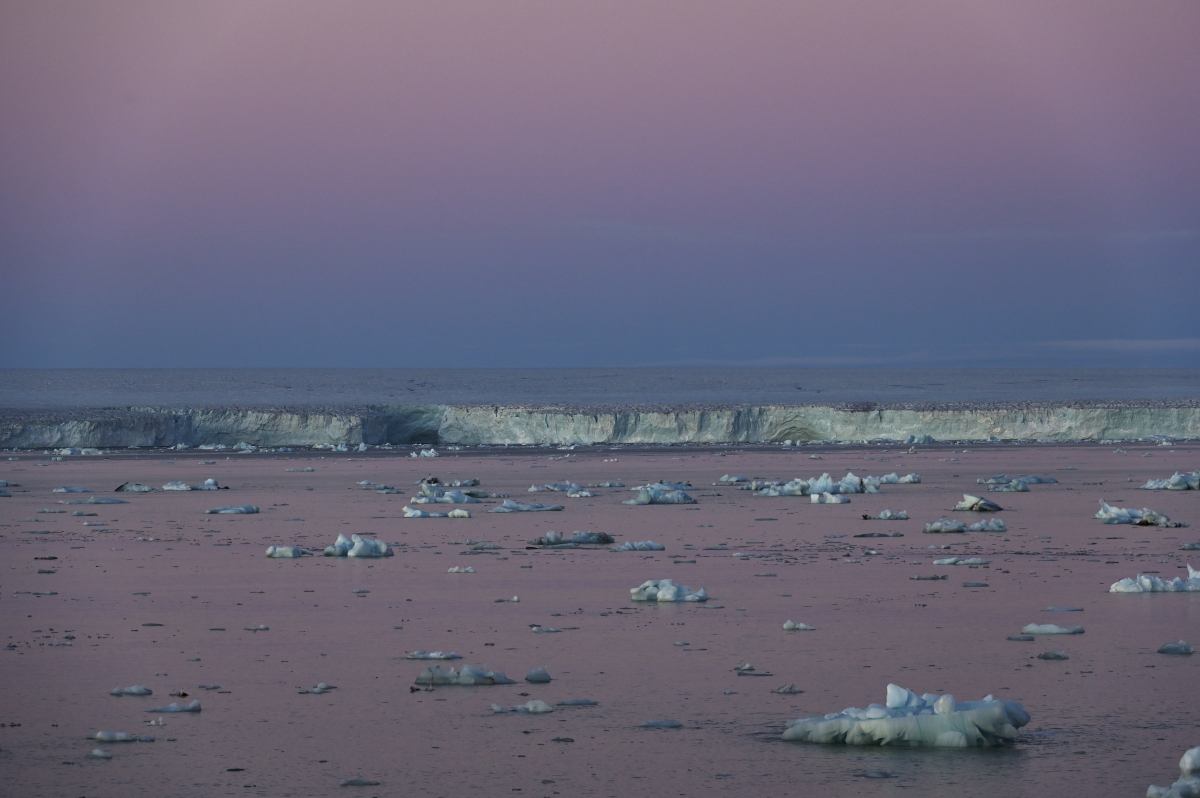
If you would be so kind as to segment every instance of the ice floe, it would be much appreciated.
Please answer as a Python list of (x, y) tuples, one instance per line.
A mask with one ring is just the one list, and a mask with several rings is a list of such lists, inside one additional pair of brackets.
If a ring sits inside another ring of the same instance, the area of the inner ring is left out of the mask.
[(1146, 794), (1147, 798), (1195, 798), (1200, 795), (1200, 746), (1186, 751), (1179, 763), (1181, 774), (1180, 778), (1169, 787), (1150, 786)]
[(525, 676), (525, 681), (532, 683), (549, 683), (553, 679), (546, 670), (547, 669), (538, 667), (532, 670)]
[(517, 713), (540, 714), (547, 713), (553, 711), (553, 707), (541, 700), (534, 699), (522, 704), (508, 708), (493, 703), (491, 706), (493, 713)]
[(143, 696), (152, 695), (152, 689), (145, 685), (134, 685), (127, 687), (118, 687), (113, 689), (109, 694), (115, 696)]
[(1177, 577), (1170, 580), (1147, 574), (1140, 574), (1134, 578), (1125, 578), (1120, 580), (1112, 585), (1109, 592), (1114, 593), (1180, 592), (1200, 592), (1200, 572), (1193, 568), (1188, 564), (1188, 580)]
[(1188, 524), (1173, 522), (1164, 514), (1148, 508), (1140, 510), (1130, 508), (1114, 507), (1100, 499), (1101, 508), (1094, 517), (1108, 524), (1129, 524), (1143, 526), (1158, 526), (1166, 528), (1177, 528), (1186, 527)]
[(240, 506), (229, 506), (206, 510), (206, 514), (255, 514), (259, 513), (259, 508), (252, 505), (244, 505)]
[(142, 736), (134, 735), (124, 732), (102, 731), (97, 731), (88, 738), (101, 742), (155, 742), (155, 737), (146, 735)]
[(392, 556), (392, 552), (384, 541), (364, 538), (354, 533), (348, 540), (344, 534), (340, 533), (334, 544), (325, 548), (323, 552), (323, 556), (338, 557), (373, 558)]
[(943, 519), (940, 519), (926, 524), (923, 531), (927, 533), (965, 533), (967, 529), (967, 525), (963, 522), (955, 520)]
[(804, 623), (797, 623), (788, 619), (782, 626), (783, 630), (788, 631), (808, 631), (815, 630), (815, 627)]
[(451, 660), (460, 659), (463, 657), (455, 652), (445, 652), (439, 651), (427, 652), (419, 649), (406, 654), (406, 659), (415, 660)]
[(446, 490), (427, 484), (422, 484), (419, 490), (419, 495), (411, 500), (411, 504), (425, 504), (440, 503), (449, 504), (482, 503), (480, 499), (471, 496), (461, 490), (456, 489)]
[(549, 505), (537, 503), (524, 503), (509, 499), (505, 499), (501, 505), (492, 508), (487, 511), (491, 513), (528, 512), (560, 511), (566, 508), (562, 505)]
[(1179, 641), (1165, 644), (1158, 649), (1156, 653), (1169, 655), (1186, 656), (1193, 654), (1193, 647), (1188, 643), (1181, 639)]
[(674, 585), (671, 579), (662, 580), (648, 580), (638, 587), (631, 589), (631, 601), (684, 602), (703, 602), (708, 600), (707, 592), (702, 588), (693, 592), (688, 586)]
[(1084, 627), (1080, 626), (1075, 626), (1065, 627), (1054, 624), (1042, 624), (1030, 623), (1021, 629), (1021, 633), (1027, 635), (1073, 635), (1084, 634)]
[(111, 760), (114, 756), (96, 747), (92, 752), (86, 755), (87, 758), (101, 760)]
[(299, 694), (306, 694), (321, 695), (336, 689), (336, 686), (330, 685), (321, 681), (313, 688), (305, 690), (298, 690)]
[(460, 573), (464, 574), (471, 573), (475, 573), (475, 568), (468, 566), (454, 566), (449, 568), (447, 572), (450, 573)]
[(113, 492), (151, 492), (155, 490), (153, 487), (137, 483), (130, 482), (126, 482), (116, 488)]
[(507, 677), (501, 672), (490, 672), (467, 664), (457, 673), (453, 667), (445, 670), (435, 665), (422, 671), (418, 676), (415, 683), (425, 685), (450, 685), (473, 686), (514, 684), (515, 682)]
[(834, 494), (827, 491), (819, 494), (815, 493), (811, 493), (811, 503), (816, 504), (848, 504), (852, 500), (842, 495)]
[(964, 493), (963, 498), (953, 509), (957, 511), (988, 512), (997, 512), (1003, 509), (999, 505), (984, 498)]
[(616, 552), (633, 551), (660, 551), (665, 550), (665, 545), (656, 542), (647, 540), (648, 541), (626, 541), (616, 546), (611, 550)]
[(989, 564), (989, 560), (977, 557), (968, 558), (952, 557), (935, 560), (932, 564), (937, 565), (949, 565), (953, 566), (964, 565), (968, 566), (977, 565), (984, 565)]
[(152, 708), (144, 710), (145, 712), (165, 714), (170, 713), (189, 713), (202, 711), (201, 702), (197, 699), (187, 704), (172, 703), (165, 706)]
[(92, 493), (91, 489), (82, 487), (72, 486), (55, 487), (52, 492), (55, 493)]
[(968, 526), (966, 531), (975, 532), (1007, 532), (1007, 527), (1005, 521), (999, 518), (991, 518), (985, 521), (980, 521)]
[(1185, 473), (1176, 472), (1171, 478), (1157, 480), (1150, 479), (1140, 488), (1147, 490), (1200, 490), (1200, 471)]
[(864, 514), (864, 520), (877, 520), (890, 521), (911, 520), (907, 511), (893, 511), (889, 509), (885, 509), (875, 516)]
[(979, 701), (956, 703), (954, 696), (929, 694), (921, 696), (894, 684), (888, 684), (886, 705), (872, 704), (865, 709), (849, 708), (841, 712), (787, 721), (787, 729), (781, 737), (786, 741), (802, 741), (828, 744), (955, 747), (959, 748), (996, 746), (1014, 742), (1019, 728), (1029, 723), (1030, 717), (1019, 702), (995, 699), (990, 695)]
[(993, 485), (989, 487), (989, 492), (1029, 492), (1028, 484), (1018, 479), (1005, 484), (999, 485)]
[(575, 531), (570, 538), (565, 538), (561, 533), (551, 530), (529, 542), (531, 546), (587, 545), (612, 545), (616, 540), (608, 533), (588, 531)]
[(271, 558), (299, 558), (305, 556), (311, 556), (313, 553), (304, 548), (291, 546), (271, 546), (266, 549), (266, 557)]
[(637, 497), (621, 502), (627, 505), (655, 505), (678, 504), (697, 504), (696, 500), (680, 488), (665, 488), (654, 486), (648, 486), (638, 490)]

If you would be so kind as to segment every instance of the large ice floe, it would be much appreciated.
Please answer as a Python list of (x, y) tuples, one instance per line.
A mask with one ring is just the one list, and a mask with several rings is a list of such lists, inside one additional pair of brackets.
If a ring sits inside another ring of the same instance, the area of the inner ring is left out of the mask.
[(1149, 480), (1140, 488), (1146, 490), (1200, 490), (1200, 470), (1186, 473), (1177, 472), (1170, 478), (1158, 480)]
[(927, 746), (961, 748), (997, 746), (1014, 742), (1019, 728), (1029, 723), (1030, 717), (1020, 703), (986, 696), (983, 700), (957, 703), (952, 695), (926, 694), (920, 697), (911, 691), (893, 684), (888, 684), (886, 705), (872, 704), (865, 709), (848, 708), (839, 713), (787, 721), (787, 728), (781, 737), (785, 741), (810, 742), (832, 744), (900, 746), (905, 747)]
[(1160, 787), (1152, 785), (1147, 789), (1146, 798), (1195, 798), (1200, 795), (1200, 746), (1186, 751), (1179, 763), (1181, 774), (1180, 778), (1169, 787)]
[(1166, 515), (1157, 511), (1147, 508), (1140, 510), (1130, 508), (1114, 507), (1100, 499), (1101, 507), (1094, 517), (1108, 524), (1127, 524), (1143, 526), (1157, 526), (1167, 528), (1176, 528), (1187, 527), (1185, 523), (1172, 522)]
[(1185, 592), (1200, 592), (1200, 571), (1193, 568), (1188, 564), (1188, 580), (1178, 577), (1171, 579), (1164, 579), (1153, 575), (1141, 574), (1134, 578), (1124, 578), (1111, 585), (1109, 592), (1114, 593)]
[(963, 500), (955, 505), (954, 510), (959, 511), (984, 512), (997, 512), (1003, 510), (999, 505), (984, 498), (964, 493)]
[(340, 533), (334, 544), (325, 548), (323, 552), (324, 556), (341, 557), (370, 558), (385, 557), (393, 554), (386, 543), (380, 540), (366, 539), (356, 534), (352, 534), (348, 540), (344, 534)]
[(688, 586), (674, 585), (671, 579), (662, 580), (648, 580), (638, 587), (631, 589), (631, 601), (680, 602), (703, 602), (709, 599), (704, 587), (693, 592)]
[(697, 504), (696, 500), (680, 488), (665, 488), (652, 485), (639, 489), (636, 497), (621, 503), (628, 505), (641, 505), (688, 504)]
[(450, 685), (473, 686), (514, 684), (515, 681), (506, 677), (504, 673), (488, 671), (469, 665), (463, 665), (461, 671), (456, 672), (453, 667), (445, 670), (439, 666), (435, 665), (422, 670), (414, 682), (418, 685)]
[(492, 508), (487, 511), (491, 513), (528, 512), (560, 511), (566, 508), (562, 505), (549, 505), (537, 503), (524, 503), (509, 499), (505, 499), (501, 505)]

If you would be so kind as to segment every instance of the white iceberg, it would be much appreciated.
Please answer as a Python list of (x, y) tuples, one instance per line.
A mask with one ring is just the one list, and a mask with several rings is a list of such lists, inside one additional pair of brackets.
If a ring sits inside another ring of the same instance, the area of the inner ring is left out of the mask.
[(1146, 484), (1142, 485), (1140, 489), (1151, 490), (1200, 490), (1200, 470), (1188, 473), (1181, 473), (1177, 472), (1170, 478), (1159, 480), (1148, 480)]
[(514, 684), (515, 682), (507, 677), (501, 672), (491, 672), (465, 664), (458, 673), (452, 666), (447, 671), (435, 665), (422, 671), (414, 683), (426, 685), (450, 685), (473, 686)]
[(154, 491), (154, 487), (132, 482), (126, 482), (116, 488), (114, 492), (150, 492)]
[(475, 573), (475, 568), (468, 566), (454, 566), (449, 568), (447, 572), (450, 573)]
[(452, 651), (447, 653), (440, 651), (427, 652), (423, 650), (416, 650), (406, 655), (406, 659), (417, 660), (447, 660), (462, 659), (461, 655)]
[(990, 519), (972, 524), (967, 527), (967, 531), (974, 532), (1007, 532), (1007, 527), (1005, 521), (999, 518), (990, 518)]
[(1157, 649), (1157, 653), (1161, 654), (1181, 656), (1189, 656), (1193, 654), (1193, 647), (1183, 639), (1179, 641), (1165, 644)]
[(551, 530), (541, 536), (529, 542), (531, 546), (567, 546), (590, 545), (607, 545), (615, 543), (614, 539), (609, 533), (589, 531), (576, 531), (568, 540), (559, 532)]
[(787, 721), (787, 729), (781, 737), (786, 741), (801, 741), (828, 744), (954, 747), (958, 748), (998, 746), (1015, 741), (1019, 728), (1029, 723), (1030, 717), (1019, 702), (995, 699), (990, 695), (979, 701), (956, 703), (952, 695), (919, 695), (893, 684), (888, 684), (886, 707), (873, 703), (865, 709), (849, 708), (839, 713)]
[(783, 630), (788, 631), (808, 631), (815, 630), (815, 627), (804, 623), (798, 623), (788, 620), (782, 626)]
[(206, 510), (206, 514), (255, 514), (259, 513), (259, 508), (251, 505), (244, 505), (240, 506), (230, 506)]
[(153, 691), (147, 685), (134, 685), (127, 687), (118, 687), (113, 689), (109, 694), (115, 696), (142, 696), (151, 695)]
[(654, 486), (640, 488), (636, 497), (621, 503), (628, 505), (655, 505), (678, 504), (697, 504), (696, 500), (683, 490), (676, 488), (662, 488)]
[(354, 533), (348, 540), (344, 534), (340, 533), (334, 544), (325, 548), (323, 556), (342, 557), (373, 558), (391, 556), (393, 554), (386, 543), (380, 540), (365, 539)]
[(879, 520), (890, 521), (911, 520), (907, 511), (893, 511), (889, 509), (885, 509), (875, 516), (872, 516), (864, 514), (864, 520)]
[(914, 473), (910, 473), (898, 479), (899, 484), (921, 484), (921, 479), (920, 475)]
[(941, 519), (926, 524), (923, 531), (926, 533), (962, 533), (966, 532), (967, 527), (965, 523), (957, 520)]
[(964, 494), (962, 499), (953, 509), (957, 511), (988, 512), (997, 512), (1002, 509), (1000, 506), (986, 499), (969, 494)]
[(269, 546), (266, 551), (266, 557), (271, 558), (299, 558), (305, 556), (311, 556), (312, 552), (300, 547), (286, 546)]
[(815, 492), (811, 494), (811, 503), (816, 504), (848, 504), (851, 500), (843, 496), (826, 491), (819, 494)]
[(1110, 588), (1111, 593), (1185, 592), (1200, 592), (1200, 572), (1188, 564), (1188, 580), (1177, 577), (1173, 579), (1163, 579), (1154, 575), (1140, 574), (1134, 578), (1124, 578), (1113, 584)]
[(1181, 774), (1180, 778), (1169, 787), (1150, 786), (1146, 794), (1147, 798), (1195, 798), (1200, 795), (1200, 746), (1186, 751), (1179, 763)]
[(802, 479), (795, 479), (785, 484), (765, 486), (754, 495), (763, 497), (805, 496), (810, 494), (810, 483)]
[(529, 701), (524, 704), (515, 706), (508, 708), (493, 703), (491, 707), (494, 713), (518, 713), (541, 714), (553, 711), (552, 707), (544, 701), (535, 699)]
[(406, 506), (403, 508), (404, 518), (445, 518), (449, 517), (449, 513), (430, 512), (412, 507)]
[(1028, 484), (1018, 479), (1001, 485), (993, 485), (989, 488), (989, 492), (1029, 492)]
[(656, 542), (647, 540), (648, 541), (627, 541), (613, 548), (612, 551), (616, 552), (633, 551), (661, 551), (665, 550), (665, 545)]
[(1031, 623), (1022, 628), (1021, 633), (1027, 635), (1053, 635), (1064, 634), (1075, 635), (1084, 633), (1084, 627), (1080, 626), (1065, 627), (1054, 624), (1041, 624)]
[(419, 504), (442, 503), (449, 504), (482, 503), (480, 499), (471, 496), (459, 489), (445, 490), (428, 484), (421, 484), (418, 496), (411, 501), (412, 504)]
[(519, 502), (509, 499), (505, 499), (501, 505), (492, 508), (487, 511), (491, 513), (528, 512), (560, 511), (566, 508), (562, 505), (549, 505), (537, 503), (525, 503)]
[(702, 588), (694, 592), (687, 586), (674, 585), (671, 579), (663, 580), (648, 580), (638, 587), (631, 589), (631, 601), (686, 602), (703, 602), (708, 600), (707, 592)]

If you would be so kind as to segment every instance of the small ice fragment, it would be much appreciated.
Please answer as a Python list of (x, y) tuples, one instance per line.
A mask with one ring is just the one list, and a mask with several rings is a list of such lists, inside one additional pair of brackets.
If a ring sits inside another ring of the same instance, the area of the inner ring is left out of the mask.
[(553, 711), (552, 707), (543, 701), (535, 699), (529, 701), (524, 704), (515, 706), (508, 708), (495, 704), (491, 705), (493, 712), (498, 713), (516, 713), (543, 714)]
[(631, 589), (631, 601), (647, 601), (670, 602), (680, 601), (687, 602), (703, 602), (709, 600), (704, 587), (694, 592), (688, 586), (675, 586), (670, 578), (663, 580), (648, 580), (638, 587)]
[(462, 656), (453, 651), (446, 653), (439, 651), (427, 652), (423, 650), (416, 650), (405, 655), (407, 659), (434, 660), (446, 660), (461, 659)]
[(184, 705), (173, 702), (166, 706), (153, 708), (145, 710), (147, 712), (164, 714), (169, 713), (198, 712), (203, 711), (200, 702), (198, 699)]
[(1054, 624), (1040, 624), (1032, 623), (1025, 626), (1021, 631), (1024, 635), (1041, 635), (1064, 634), (1076, 635), (1084, 633), (1084, 627), (1078, 626), (1065, 627)]
[(788, 683), (774, 690), (771, 692), (778, 694), (798, 694), (803, 693), (803, 690), (797, 688), (794, 683)]
[(547, 671), (543, 668), (535, 668), (528, 673), (525, 678), (525, 681), (532, 683), (548, 683), (552, 680)]
[(563, 701), (557, 702), (556, 706), (594, 706), (599, 705), (597, 701), (586, 699), (569, 699)]
[(566, 508), (562, 505), (550, 505), (535, 503), (522, 503), (509, 499), (505, 499), (501, 505), (492, 508), (487, 511), (491, 513), (530, 512), (560, 511)]
[(205, 514), (255, 514), (259, 513), (259, 508), (251, 505), (243, 505), (241, 506), (231, 506), (223, 507), (207, 510)]
[(72, 486), (65, 486), (54, 488), (52, 492), (57, 493), (91, 493), (92, 491), (88, 488)]
[(110, 691), (110, 695), (117, 696), (144, 696), (153, 694), (151, 688), (145, 685), (134, 685), (127, 687), (118, 687)]
[(1043, 611), (1052, 612), (1083, 612), (1084, 608), (1080, 607), (1064, 606), (1053, 605), (1045, 608)]
[(299, 558), (303, 556), (312, 556), (312, 552), (299, 547), (287, 546), (269, 546), (266, 551), (266, 557), (271, 558)]
[(1188, 656), (1193, 653), (1193, 649), (1191, 645), (1182, 639), (1177, 642), (1164, 644), (1157, 651), (1158, 654)]
[(610, 550), (615, 552), (632, 551), (661, 551), (665, 550), (665, 545), (656, 542), (647, 540), (648, 541), (626, 541)]
[(788, 620), (783, 624), (782, 628), (786, 631), (808, 631), (815, 630), (815, 627), (804, 623), (798, 623)]
[(468, 566), (454, 566), (448, 569), (448, 573), (475, 573), (475, 568)]
[(1053, 651), (1048, 651), (1037, 655), (1038, 659), (1050, 661), (1068, 660), (1069, 656), (1064, 652), (1060, 650), (1055, 650)]
[(933, 522), (927, 523), (924, 528), (924, 533), (961, 533), (966, 531), (966, 524), (960, 521), (945, 519), (940, 519)]
[(337, 687), (320, 681), (314, 688), (307, 690), (300, 690), (299, 694), (308, 694), (321, 695), (338, 688)]
[(434, 665), (422, 671), (418, 676), (415, 683), (425, 685), (455, 685), (470, 686), (514, 684), (513, 680), (509, 679), (501, 672), (490, 672), (465, 664), (458, 673), (453, 667), (445, 671), (440, 666)]
[[(368, 786), (379, 786), (380, 782), (370, 780), (362, 778), (343, 779), (339, 784), (339, 787)], [(416, 456), (414, 452), (413, 456)]]
[(1002, 509), (999, 505), (986, 499), (969, 494), (963, 494), (963, 500), (956, 504), (953, 510), (960, 511), (983, 512), (997, 512)]

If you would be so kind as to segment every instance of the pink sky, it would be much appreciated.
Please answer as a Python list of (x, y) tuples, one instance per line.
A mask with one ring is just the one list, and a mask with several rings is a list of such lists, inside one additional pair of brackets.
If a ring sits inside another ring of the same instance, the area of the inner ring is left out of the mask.
[[(0, 352), (0, 366), (149, 365), (382, 365), (432, 365), (416, 340), (475, 345), (463, 365), (553, 365), (804, 358), (817, 349), (837, 358), (936, 364), (973, 358), (962, 338), (896, 313), (845, 323), (863, 305), (981, 307), (1001, 326), (977, 334), (1021, 345), (1006, 366), (1099, 352), (1132, 366), (1129, 341), (1175, 342), (1132, 347), (1157, 365), (1200, 364), (1200, 288), (1200, 3), (1087, 2), (429, 3), (6, 3), (0, 16), (0, 269), (9, 288), (0, 334), (21, 346)], [(550, 318), (512, 319), (533, 308), (574, 308), (556, 331)], [(306, 323), (303, 318), (357, 308), (344, 324)], [(1096, 313), (1105, 300), (1155, 312)], [(53, 331), (29, 329), (49, 312), (66, 316)], [(1096, 350), (1049, 341), (1114, 341)], [(144, 351), (119, 351), (123, 341), (149, 339)], [(104, 308), (104, 320), (74, 315)]]

